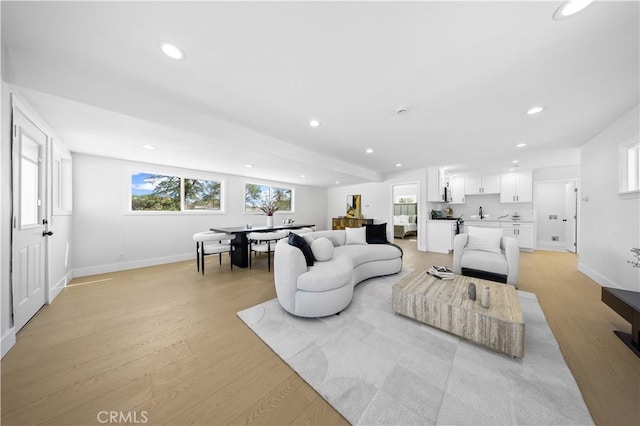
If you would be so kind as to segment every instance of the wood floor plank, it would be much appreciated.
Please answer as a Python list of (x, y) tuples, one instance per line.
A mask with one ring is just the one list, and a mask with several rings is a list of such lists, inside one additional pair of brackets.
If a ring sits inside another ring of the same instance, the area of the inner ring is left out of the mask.
[[(122, 364), (106, 363), (94, 371), (86, 372), (82, 370), (69, 372), (69, 374), (44, 380), (35, 387), (22, 388), (11, 395), (11, 399), (3, 400), (4, 404), (11, 408), (10, 412), (28, 424), (41, 424), (51, 417), (59, 415), (81, 405), (85, 401), (101, 400), (105, 394), (121, 387), (125, 383), (133, 378), (149, 376), (147, 372), (161, 369), (172, 360), (186, 357), (190, 352), (186, 343), (182, 342), (177, 344), (162, 348), (155, 352), (131, 360)], [(5, 410), (3, 405), (3, 416)]]
[[(236, 312), (276, 297), (273, 276), (261, 262), (252, 270), (236, 268), (230, 272), (228, 261), (219, 266), (216, 259), (207, 259), (206, 275), (196, 272), (194, 260), (78, 279), (71, 283), (108, 280), (65, 289), (52, 304), (44, 307), (18, 334), (16, 344), (1, 361), (1, 420), (3, 425), (98, 424), (96, 415), (99, 410), (147, 411), (150, 424), (347, 424), (346, 420), (296, 374), (236, 316)], [(521, 254), (519, 288), (536, 294), (568, 365), (574, 375), (595, 422), (604, 425), (640, 425), (640, 361), (613, 333), (614, 329), (628, 330), (630, 325), (600, 301), (600, 287), (577, 270), (577, 255), (537, 251)], [(403, 264), (411, 268), (425, 268), (434, 264), (451, 265), (451, 255), (417, 252), (415, 242), (395, 240), (405, 250)]]
[(148, 413), (133, 410), (135, 406), (140, 403), (151, 398), (152, 395), (149, 376), (144, 376), (128, 381), (123, 381), (124, 385), (104, 394), (98, 399), (87, 402), (55, 417), (46, 420), (46, 424), (51, 426), (64, 425), (82, 425), (93, 424), (97, 425), (104, 424), (104, 419), (110, 418), (110, 412), (122, 413), (124, 419), (134, 419), (139, 421), (130, 423), (142, 424), (142, 420), (147, 419)]

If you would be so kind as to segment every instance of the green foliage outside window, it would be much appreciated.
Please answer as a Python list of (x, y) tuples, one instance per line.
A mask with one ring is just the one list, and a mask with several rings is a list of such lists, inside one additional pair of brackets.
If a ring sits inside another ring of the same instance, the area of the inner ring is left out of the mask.
[[(190, 179), (173, 176), (144, 173), (133, 173), (131, 183), (132, 187), (131, 206), (131, 211), (170, 211), (193, 210), (210, 210), (219, 211), (221, 207), (221, 183), (216, 181), (196, 179)], [(181, 208), (181, 195), (184, 200), (184, 208)]]
[(278, 212), (292, 212), (292, 200), (293, 190), (288, 188), (279, 188), (262, 185), (247, 183), (245, 186), (245, 212), (250, 213), (262, 213), (260, 206), (269, 201), (274, 201)]

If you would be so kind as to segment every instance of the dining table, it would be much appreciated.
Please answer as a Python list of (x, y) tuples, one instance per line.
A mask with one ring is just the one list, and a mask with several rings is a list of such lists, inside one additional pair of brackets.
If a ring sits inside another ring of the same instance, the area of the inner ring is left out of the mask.
[(254, 226), (248, 225), (232, 227), (211, 227), (210, 230), (215, 232), (226, 233), (234, 236), (235, 238), (231, 239), (231, 244), (233, 248), (231, 252), (231, 260), (233, 264), (238, 267), (245, 268), (249, 266), (249, 245), (248, 234), (254, 232), (271, 232), (285, 230), (291, 230), (310, 227), (309, 228), (316, 226), (313, 224), (281, 224), (283, 225), (263, 226)]

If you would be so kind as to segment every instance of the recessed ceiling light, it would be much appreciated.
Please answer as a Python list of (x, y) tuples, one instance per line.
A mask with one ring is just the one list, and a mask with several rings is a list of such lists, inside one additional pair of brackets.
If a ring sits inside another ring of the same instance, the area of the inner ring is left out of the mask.
[(512, 172), (516, 169), (511, 168), (510, 167), (509, 172)]
[(161, 42), (160, 47), (164, 54), (173, 59), (180, 60), (185, 59), (186, 55), (184, 51), (180, 48), (174, 44), (167, 42)]
[(544, 108), (540, 106), (536, 106), (531, 108), (526, 112), (528, 115), (534, 115), (539, 113), (543, 111), (544, 109)]
[(249, 164), (245, 164), (245, 166), (243, 167), (249, 168), (253, 168), (253, 165)]
[(370, 154), (374, 152), (373, 149), (369, 148), (364, 151), (368, 154)]
[(400, 167), (403, 165), (400, 163), (398, 163), (394, 166), (396, 167)]
[(515, 146), (518, 148), (521, 148), (527, 146), (527, 144), (525, 143), (519, 143)]
[(300, 175), (301, 178), (305, 178), (307, 177), (303, 174), (304, 175)]
[(512, 163), (515, 164), (519, 162), (518, 160), (513, 160)]
[(142, 145), (143, 148), (150, 150), (155, 150), (156, 148), (155, 146), (147, 144)]
[(316, 127), (320, 126), (320, 122), (317, 120), (311, 120), (309, 123), (310, 126), (312, 127)]
[(335, 184), (340, 184), (340, 181), (335, 181)]
[(584, 9), (591, 4), (593, 0), (570, 0), (563, 3), (556, 11), (552, 17), (556, 20), (563, 20), (568, 18), (576, 14)]

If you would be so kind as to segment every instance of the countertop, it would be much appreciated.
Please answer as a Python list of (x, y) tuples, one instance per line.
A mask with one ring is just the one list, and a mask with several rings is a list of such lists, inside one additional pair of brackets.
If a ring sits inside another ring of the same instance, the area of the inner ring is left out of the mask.
[(496, 219), (491, 218), (479, 219), (467, 219), (463, 218), (464, 222), (490, 222), (511, 223), (532, 223), (536, 222), (532, 219), (524, 219), (514, 220), (510, 218)]
[(496, 219), (491, 218), (479, 219), (471, 219), (463, 217), (462, 218), (458, 217), (441, 217), (443, 218), (428, 219), (428, 221), (446, 221), (444, 220), (455, 221), (460, 219), (464, 222), (469, 222), (473, 223), (478, 222), (478, 223), (485, 222), (490, 222), (511, 223), (532, 223), (536, 222), (532, 219), (524, 219), (514, 220), (510, 218)]

